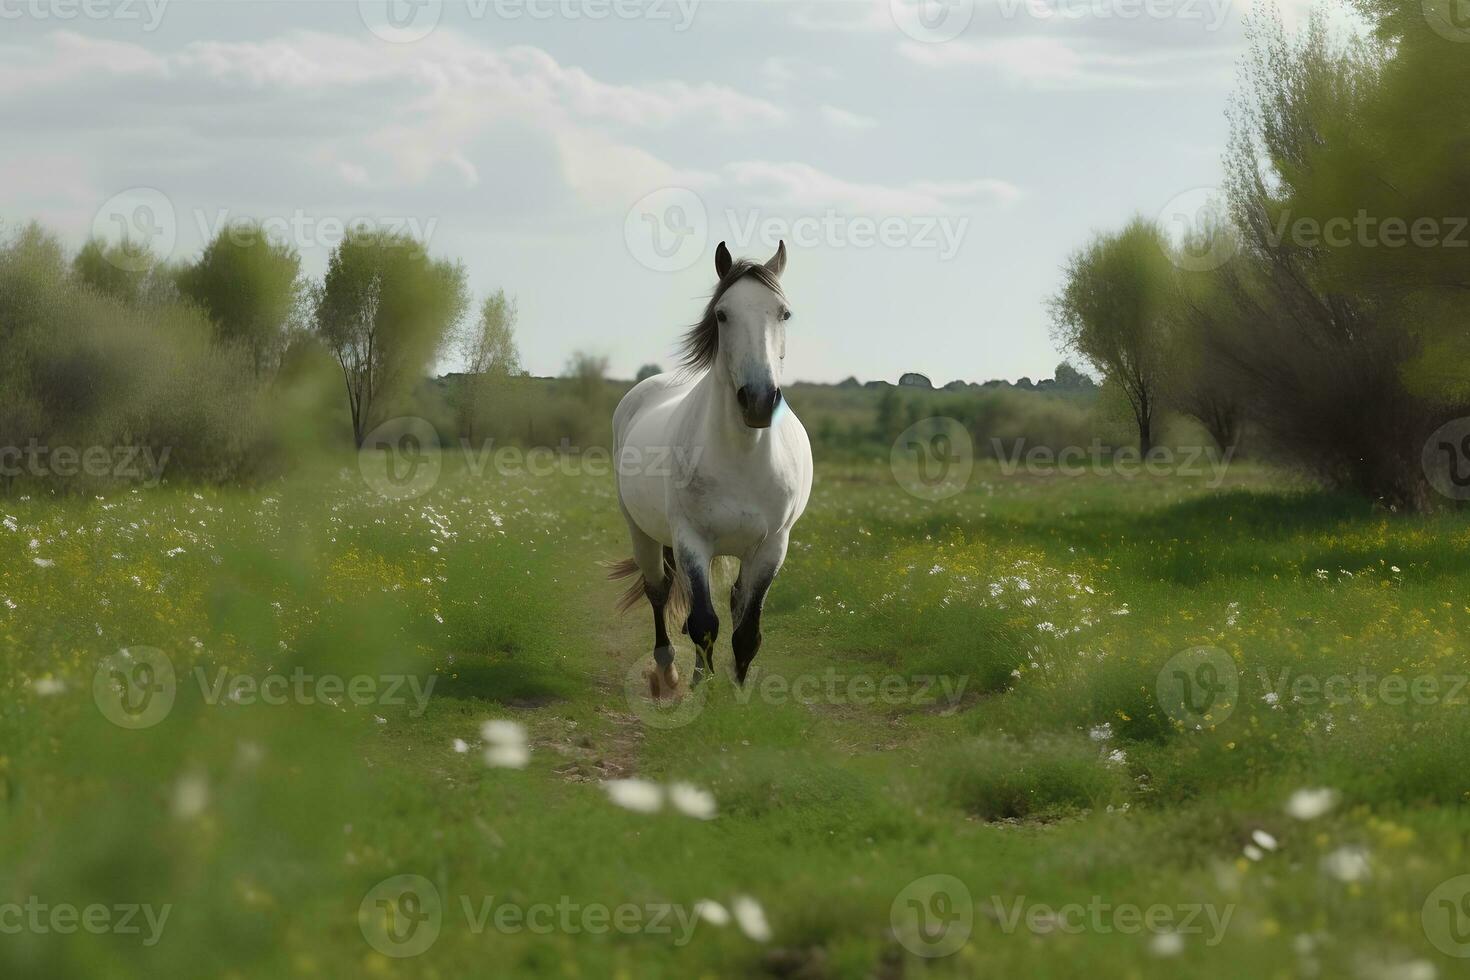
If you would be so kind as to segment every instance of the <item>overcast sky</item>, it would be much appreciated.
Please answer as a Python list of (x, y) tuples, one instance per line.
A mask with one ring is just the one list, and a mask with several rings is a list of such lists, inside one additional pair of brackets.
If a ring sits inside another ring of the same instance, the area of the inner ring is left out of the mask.
[(433, 0), (355, 3), (181, 0), (0, 0), (0, 219), (8, 226), (36, 217), (77, 246), (94, 229), (115, 236), (124, 224), (176, 258), (193, 257), (225, 216), (266, 219), (301, 251), (307, 271), (319, 276), (342, 221), (364, 219), (426, 235), (432, 252), (463, 260), (477, 297), (502, 286), (520, 302), (519, 344), (528, 370), (556, 374), (575, 348), (606, 354), (620, 377), (649, 361), (670, 364), (669, 350), (712, 286), (714, 245), (765, 258), (783, 236), (791, 253), (785, 281), (792, 303), (787, 377), (827, 381), (923, 371), (937, 381), (1050, 376), (1060, 356), (1050, 341), (1045, 304), (1068, 254), (1092, 231), (1177, 208), (1217, 183), (1248, 4), (1211, 0), (902, 0)]

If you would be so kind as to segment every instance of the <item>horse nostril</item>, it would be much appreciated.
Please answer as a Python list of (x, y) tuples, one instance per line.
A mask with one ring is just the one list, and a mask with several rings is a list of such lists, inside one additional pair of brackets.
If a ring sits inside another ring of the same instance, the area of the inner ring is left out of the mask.
[(748, 403), (749, 399), (748, 390), (748, 386), (741, 386), (736, 393), (737, 401), (742, 409), (748, 409)]

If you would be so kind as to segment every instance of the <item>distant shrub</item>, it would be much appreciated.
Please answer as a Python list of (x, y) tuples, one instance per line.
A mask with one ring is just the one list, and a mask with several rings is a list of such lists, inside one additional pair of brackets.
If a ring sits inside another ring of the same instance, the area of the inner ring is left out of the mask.
[[(264, 436), (260, 423), (259, 393), (249, 362), (239, 354), (213, 346), (208, 322), (193, 307), (179, 302), (138, 298), (115, 282), (106, 287), (94, 286), (69, 267), (57, 242), (32, 226), (0, 248), (0, 340), (5, 346), (4, 397), (0, 405), (0, 443), (7, 451), (6, 482), (36, 476), (67, 483), (109, 478), (138, 479), (137, 474), (77, 467), (52, 456), (57, 450), (106, 452), (115, 460), (134, 450), (147, 450), (168, 475), (215, 481), (242, 478), (261, 462)], [(17, 475), (17, 452), (26, 458)]]

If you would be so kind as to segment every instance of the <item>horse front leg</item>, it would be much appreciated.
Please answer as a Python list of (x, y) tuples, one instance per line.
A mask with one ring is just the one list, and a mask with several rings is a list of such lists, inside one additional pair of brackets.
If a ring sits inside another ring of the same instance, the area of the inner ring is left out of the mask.
[(785, 557), (788, 542), (787, 535), (782, 534), (767, 539), (742, 561), (739, 575), (731, 594), (731, 609), (734, 622), (733, 648), (737, 681), (743, 684), (750, 666), (759, 650), (762, 640), (760, 622), (765, 596)]
[(675, 546), (676, 561), (689, 591), (689, 613), (684, 626), (684, 631), (695, 645), (695, 667), (691, 685), (697, 685), (707, 676), (713, 676), (713, 648), (718, 637), (719, 623), (711, 598), (710, 577), (712, 550), (700, 537), (680, 536)]

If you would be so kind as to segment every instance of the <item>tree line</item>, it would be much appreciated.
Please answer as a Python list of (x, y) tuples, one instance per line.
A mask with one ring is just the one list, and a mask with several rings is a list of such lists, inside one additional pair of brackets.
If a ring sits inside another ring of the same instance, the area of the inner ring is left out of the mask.
[(487, 391), (521, 371), (515, 339), (516, 305), (501, 289), (483, 299), (473, 315), (464, 265), (430, 256), (424, 244), (405, 235), (353, 230), (336, 246), (320, 282), (303, 276), (299, 252), (244, 222), (223, 227), (192, 263), (161, 263), (136, 245), (90, 240), (70, 259), (57, 238), (31, 223), (0, 247), (0, 445), (19, 447), (138, 446), (169, 447), (175, 472), (213, 481), (249, 477), (279, 466), (281, 428), (302, 415), (303, 398), (316, 398), (309, 411), (321, 410), (326, 377), (331, 375), (358, 447), (375, 425), (401, 410), (437, 359), (452, 351), (467, 367), (454, 402), (457, 428), (470, 439), (489, 407)]
[(1327, 483), (1395, 506), (1420, 510), (1433, 505), (1423, 447), (1440, 425), (1470, 413), (1470, 170), (1470, 59), (1445, 30), (1454, 23), (1451, 0), (1361, 0), (1355, 5), (1373, 26), (1367, 36), (1337, 36), (1317, 17), (1296, 37), (1273, 19), (1253, 23), (1241, 90), (1229, 109), (1231, 133), (1220, 200), (1181, 235), (1169, 235), (1159, 222), (1137, 217), (1121, 229), (1097, 235), (1071, 256), (1051, 308), (1057, 341), (1088, 363), (1129, 406), (1142, 452), (1151, 448), (1162, 411), (1174, 410), (1195, 418), (1224, 449), (1248, 434), (1262, 454), (1301, 467)]

